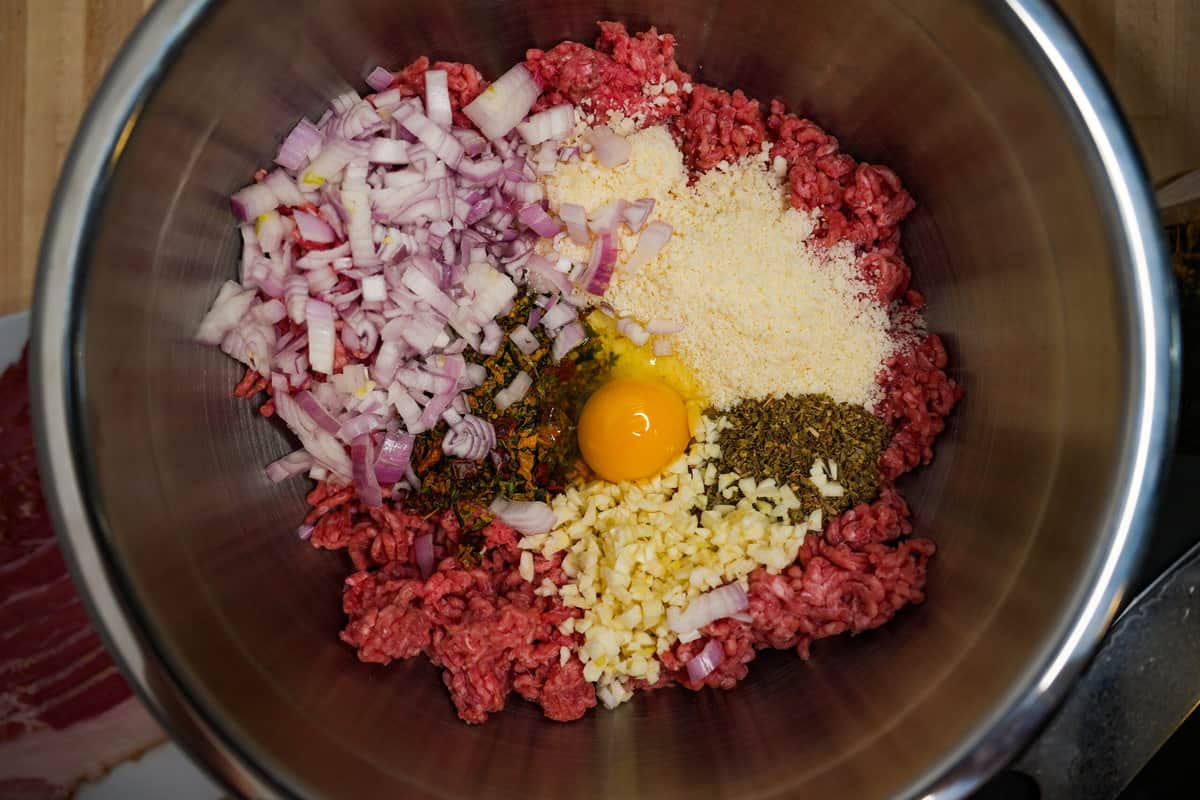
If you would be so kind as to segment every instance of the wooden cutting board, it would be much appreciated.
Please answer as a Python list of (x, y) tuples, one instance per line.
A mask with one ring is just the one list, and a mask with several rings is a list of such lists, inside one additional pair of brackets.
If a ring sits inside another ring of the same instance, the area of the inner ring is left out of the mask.
[[(43, 222), (60, 164), (88, 99), (120, 44), (153, 0), (0, 0), (0, 176), (0, 242), (4, 243), (4, 259), (0, 266), (0, 315), (28, 307)], [(1093, 51), (1130, 117), (1156, 182), (1200, 165), (1200, 0), (1062, 0), (1062, 6)]]

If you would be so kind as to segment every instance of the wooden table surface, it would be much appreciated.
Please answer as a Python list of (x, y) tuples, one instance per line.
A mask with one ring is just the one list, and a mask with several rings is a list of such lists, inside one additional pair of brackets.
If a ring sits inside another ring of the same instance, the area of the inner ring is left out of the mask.
[[(6, 242), (4, 262), (0, 266), (0, 314), (28, 308), (43, 221), (61, 162), (88, 99), (122, 41), (153, 0), (0, 0), (0, 166), (0, 241)], [(1200, 165), (1200, 0), (1061, 0), (1061, 4), (1093, 51), (1130, 118), (1154, 179), (1159, 181)]]

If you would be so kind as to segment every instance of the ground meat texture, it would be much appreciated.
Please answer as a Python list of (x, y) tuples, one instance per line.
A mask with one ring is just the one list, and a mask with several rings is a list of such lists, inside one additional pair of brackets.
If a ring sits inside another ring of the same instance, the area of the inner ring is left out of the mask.
[[(687, 643), (678, 643), (660, 656), (667, 679), (652, 688), (674, 681), (694, 691), (706, 687), (731, 689), (748, 674), (748, 666), (758, 648), (794, 649), (807, 660), (812, 642), (848, 632), (855, 634), (884, 625), (904, 606), (923, 602), (927, 562), (936, 549), (929, 539), (904, 539), (911, 531), (908, 506), (889, 484), (874, 503), (858, 505), (828, 523), (821, 536), (809, 536), (795, 564), (778, 575), (759, 568), (749, 578), (750, 623), (732, 619), (719, 620), (702, 629), (703, 638)], [(685, 665), (712, 639), (721, 643), (725, 658), (702, 682), (690, 682)]]
[[(745, 622), (729, 619), (722, 619), (714, 622), (702, 629), (703, 638), (688, 643), (677, 643), (669, 650), (658, 657), (670, 679), (691, 690), (698, 691), (706, 687), (731, 689), (749, 674), (749, 664), (756, 656), (756, 643), (751, 626)], [(720, 642), (723, 650), (723, 659), (713, 670), (699, 682), (691, 681), (687, 669), (687, 662), (701, 652), (711, 639)]]
[(869, 251), (879, 245), (895, 245), (899, 238), (898, 224), (915, 208), (915, 203), (892, 170), (880, 165), (861, 164), (841, 151), (837, 140), (811, 121), (787, 113), (783, 103), (775, 99), (771, 104), (766, 124), (773, 142), (772, 156), (783, 158), (787, 162), (791, 204), (802, 211), (820, 209), (823, 219), (817, 234), (826, 245), (848, 240), (862, 251)]
[(835, 546), (845, 543), (853, 547), (858, 547), (890, 541), (911, 533), (912, 527), (909, 521), (910, 511), (905, 500), (890, 483), (880, 488), (879, 497), (873, 503), (862, 503), (848, 510), (828, 523), (822, 533), (826, 542)]
[[(560, 653), (565, 646), (573, 653), (579, 644), (577, 635), (560, 633), (559, 624), (580, 613), (564, 607), (557, 597), (542, 597), (516, 572), (520, 557), (515, 530), (493, 521), (477, 533), (486, 545), (478, 566), (466, 567), (455, 557), (464, 534), (453, 512), (424, 517), (409, 512), (399, 500), (368, 510), (344, 489), (324, 482), (308, 496), (317, 518), (309, 541), (316, 547), (346, 550), (357, 571), (345, 580), (342, 605), (348, 621), (340, 637), (357, 651), (361, 661), (382, 664), (424, 653), (438, 666), (461, 719), (476, 724), (503, 708), (511, 691), (542, 705), (546, 716), (561, 721), (576, 719), (597, 703), (593, 685), (583, 680), (582, 665), (573, 655), (563, 664)], [(412, 562), (412, 540), (427, 533), (433, 536), (436, 570), (425, 580)], [(545, 578), (560, 586), (567, 581), (559, 558), (535, 558), (535, 583)]]
[(884, 480), (892, 480), (919, 465), (929, 463), (933, 456), (932, 443), (945, 427), (944, 419), (963, 395), (963, 389), (946, 374), (947, 356), (940, 337), (931, 333), (889, 359), (878, 380), (886, 391), (875, 412), (896, 429), (893, 438), (880, 458), (880, 472)]
[[(609, 112), (617, 112), (647, 125), (658, 124), (682, 112), (685, 94), (681, 87), (691, 79), (674, 61), (675, 38), (669, 34), (658, 34), (655, 28), (630, 36), (622, 22), (600, 22), (601, 33), (594, 49), (575, 42), (564, 42), (548, 51), (533, 49), (527, 51), (525, 65), (545, 89), (534, 107), (535, 111), (565, 103), (577, 105), (604, 122)], [(660, 85), (674, 80), (678, 91), (655, 94), (645, 92), (646, 85)], [(658, 96), (666, 99), (656, 102)]]
[(911, 271), (898, 247), (894, 243), (871, 249), (860, 256), (856, 265), (863, 280), (875, 288), (875, 295), (879, 302), (886, 305), (904, 297), (909, 290), (909, 282), (911, 278)]
[(437, 61), (431, 64), (427, 57), (423, 56), (394, 74), (392, 86), (399, 88), (404, 96), (418, 96), (425, 102), (425, 72), (431, 69), (446, 70), (454, 126), (474, 129), (474, 124), (461, 112), (461, 108), (476, 98), (487, 86), (487, 82), (473, 65), (456, 62)]
[(747, 98), (739, 89), (732, 93), (699, 83), (691, 92), (685, 113), (672, 120), (671, 126), (687, 165), (693, 171), (707, 171), (722, 161), (730, 163), (760, 150), (767, 133), (758, 102)]

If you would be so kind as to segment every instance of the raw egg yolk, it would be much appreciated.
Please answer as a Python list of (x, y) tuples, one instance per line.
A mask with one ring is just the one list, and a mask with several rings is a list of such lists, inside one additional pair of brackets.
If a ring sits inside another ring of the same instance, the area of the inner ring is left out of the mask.
[(602, 478), (613, 482), (651, 477), (659, 472), (684, 451), (690, 438), (687, 410), (680, 395), (662, 382), (653, 380), (618, 378), (603, 385), (587, 400), (579, 419), (578, 440), (583, 460)]

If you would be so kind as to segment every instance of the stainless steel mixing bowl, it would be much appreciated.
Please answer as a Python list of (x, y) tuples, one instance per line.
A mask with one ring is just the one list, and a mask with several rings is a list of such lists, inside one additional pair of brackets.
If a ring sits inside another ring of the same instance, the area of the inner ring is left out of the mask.
[[(959, 796), (1003, 762), (1068, 687), (1116, 609), (1152, 510), (1174, 399), (1173, 300), (1142, 167), (1109, 95), (1060, 17), (1039, 0), (966, 3), (940, 0), (781, 2), (397, 0), (216, 2), (168, 0), (155, 7), (128, 44), (88, 112), (62, 178), (43, 250), (36, 309), (38, 420), (45, 480), (76, 575), (128, 675), (181, 739), (242, 793), (346, 797), (626, 798)], [(817, 644), (809, 664), (783, 653), (763, 654), (737, 692), (664, 690), (566, 726), (550, 723), (520, 701), (482, 728), (459, 723), (433, 668), (421, 658), (384, 669), (361, 664), (339, 640), (342, 558), (303, 546), (291, 534), (304, 510), (300, 481), (271, 485), (261, 467), (290, 448), (286, 435), (229, 395), (241, 369), (190, 338), (221, 281), (234, 274), (238, 243), (225, 197), (245, 182), (301, 114), (313, 115), (378, 63), (400, 65), (423, 53), (473, 62), (495, 76), (531, 46), (592, 37), (604, 17), (676, 32), (681, 60), (703, 80), (786, 101), (836, 132), (852, 154), (894, 166), (921, 204), (903, 233), (932, 329), (946, 333), (955, 375), (969, 391), (941, 440), (935, 463), (904, 482), (919, 532), (939, 542), (926, 602), (875, 633)]]

